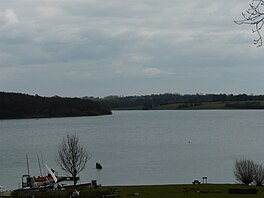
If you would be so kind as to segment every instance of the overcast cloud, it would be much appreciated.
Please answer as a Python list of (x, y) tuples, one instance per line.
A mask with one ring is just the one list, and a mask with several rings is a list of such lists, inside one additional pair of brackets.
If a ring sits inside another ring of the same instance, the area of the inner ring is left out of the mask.
[(264, 74), (264, 47), (256, 48), (252, 41), (257, 35), (252, 34), (251, 27), (236, 25), (233, 21), (241, 18), (241, 12), (246, 10), (250, 1), (230, 0), (198, 0), (194, 1), (178, 0), (0, 0), (0, 91), (9, 91), (50, 96), (56, 95), (71, 96), (143, 95), (157, 93), (232, 93), (263, 94)]

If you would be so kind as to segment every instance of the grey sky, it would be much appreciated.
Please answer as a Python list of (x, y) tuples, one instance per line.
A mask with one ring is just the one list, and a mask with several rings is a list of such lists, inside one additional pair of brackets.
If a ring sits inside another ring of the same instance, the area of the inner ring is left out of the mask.
[(253, 40), (257, 35), (252, 34), (250, 26), (238, 26), (233, 21), (241, 18), (241, 12), (246, 10), (250, 1), (246, 0), (197, 0), (193, 1), (179, 0), (0, 0), (0, 90), (19, 92), (49, 96), (55, 95), (72, 96), (142, 95), (156, 93), (232, 93), (263, 94), (264, 74), (264, 47), (256, 48), (253, 44)]

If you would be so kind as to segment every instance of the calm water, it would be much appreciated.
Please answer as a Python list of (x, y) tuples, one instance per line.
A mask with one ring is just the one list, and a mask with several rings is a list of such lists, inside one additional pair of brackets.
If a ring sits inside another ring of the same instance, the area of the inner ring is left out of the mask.
[[(0, 121), (0, 184), (9, 189), (16, 188), (21, 181), (21, 175), (27, 173), (26, 160), (26, 153), (29, 157), (30, 174), (36, 176), (40, 174), (37, 158), (37, 154), (42, 157), (49, 166), (63, 174), (55, 162), (56, 153), (63, 136), (68, 133), (76, 133), (79, 137), (81, 142), (90, 152), (92, 156), (81, 176), (81, 181), (85, 182), (95, 178), (103, 185), (161, 184), (178, 183), (189, 183), (204, 176), (208, 176), (208, 182), (217, 183), (234, 183), (233, 170), (234, 161), (242, 157), (250, 158), (260, 163), (264, 162), (264, 111), (115, 111), (112, 116), (69, 118), (43, 119), (15, 120), (8, 120)], [(105, 167), (99, 172), (94, 167), (97, 160)]]

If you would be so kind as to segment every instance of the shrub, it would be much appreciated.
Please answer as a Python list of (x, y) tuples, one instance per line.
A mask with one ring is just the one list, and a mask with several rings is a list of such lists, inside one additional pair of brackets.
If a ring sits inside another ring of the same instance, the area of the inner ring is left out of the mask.
[(258, 186), (262, 186), (264, 182), (264, 169), (263, 165), (255, 165), (256, 171), (254, 178), (254, 184)]
[(243, 184), (248, 185), (252, 183), (256, 177), (256, 164), (251, 160), (242, 159), (240, 160), (236, 160), (234, 168), (234, 174), (237, 181)]

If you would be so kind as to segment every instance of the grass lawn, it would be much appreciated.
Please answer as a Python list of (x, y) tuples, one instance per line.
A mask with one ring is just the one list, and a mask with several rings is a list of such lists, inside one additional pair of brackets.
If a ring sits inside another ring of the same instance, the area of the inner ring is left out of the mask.
[[(85, 188), (80, 190), (80, 198), (98, 198), (107, 197), (111, 198), (115, 197), (128, 198), (136, 197), (141, 198), (182, 198), (180, 197), (189, 198), (197, 197), (208, 198), (260, 198), (264, 198), (264, 187), (247, 186), (231, 184), (203, 184), (195, 185), (191, 184), (185, 185), (151, 185), (129, 186), (105, 186), (99, 187), (95, 189), (91, 188)], [(68, 198), (70, 193), (74, 190), (68, 190), (64, 191), (52, 191), (33, 193), (29, 193), (13, 194), (12, 198), (42, 198), (46, 197), (53, 198)], [(252, 190), (257, 189), (257, 193), (255, 194), (239, 194), (240, 192), (248, 189)], [(230, 188), (241, 191), (235, 194), (230, 194), (229, 192)]]
[(143, 198), (178, 198), (183, 197), (190, 198), (194, 197), (215, 198), (232, 198), (239, 197), (248, 198), (252, 197), (256, 198), (260, 197), (264, 197), (264, 188), (260, 187), (257, 187), (258, 192), (255, 194), (229, 194), (229, 189), (243, 189), (256, 188), (256, 187), (252, 187), (237, 185), (223, 184), (202, 184), (198, 185), (161, 185), (139, 186), (120, 186), (116, 187), (121, 192), (115, 194), (121, 197), (126, 198), (136, 197)]

